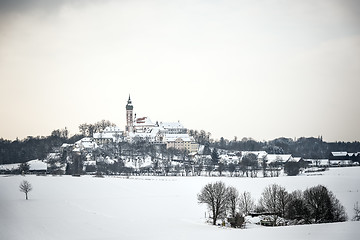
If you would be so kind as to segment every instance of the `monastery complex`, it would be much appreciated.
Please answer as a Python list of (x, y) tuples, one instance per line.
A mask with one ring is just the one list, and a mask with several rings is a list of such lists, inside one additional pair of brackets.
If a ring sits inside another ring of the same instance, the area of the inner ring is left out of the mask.
[(119, 142), (123, 141), (132, 142), (139, 140), (145, 140), (153, 144), (160, 145), (166, 145), (167, 148), (173, 148), (181, 150), (186, 150), (191, 153), (198, 151), (199, 145), (195, 141), (193, 137), (189, 135), (187, 129), (179, 122), (152, 122), (149, 117), (137, 117), (134, 113), (134, 108), (130, 97), (130, 95), (126, 105), (126, 122), (125, 131), (124, 131), (117, 127), (107, 127), (103, 132), (94, 134), (93, 137), (97, 144), (102, 144), (112, 142)]

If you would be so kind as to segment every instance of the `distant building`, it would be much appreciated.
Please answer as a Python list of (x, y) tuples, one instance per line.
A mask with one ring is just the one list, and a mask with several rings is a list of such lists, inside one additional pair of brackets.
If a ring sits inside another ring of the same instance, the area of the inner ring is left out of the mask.
[(81, 151), (85, 150), (86, 151), (90, 151), (98, 147), (98, 145), (91, 139), (93, 138), (86, 137), (79, 140), (80, 141), (75, 142), (73, 149), (73, 151)]
[(167, 134), (164, 140), (164, 141), (166, 144), (167, 148), (173, 148), (181, 150), (181, 149), (185, 149), (190, 152), (197, 152), (199, 147), (199, 146), (194, 140), (194, 139), (187, 134)]
[(133, 107), (132, 102), (129, 94), (129, 98), (126, 106), (126, 121), (125, 132), (127, 132), (128, 133), (133, 131)]
[(353, 165), (354, 161), (353, 160), (357, 161), (356, 160), (356, 158), (358, 153), (350, 153), (346, 152), (342, 151), (344, 152), (331, 152), (329, 158), (329, 165), (332, 166), (346, 166)]
[(32, 160), (27, 162), (29, 165), (29, 172), (32, 173), (46, 173), (47, 171), (47, 163), (41, 160), (35, 159), (37, 160)]
[(124, 134), (127, 141), (134, 141), (140, 139), (148, 141), (154, 144), (164, 144), (168, 148), (185, 149), (192, 153), (198, 151), (199, 145), (195, 142), (194, 138), (188, 135), (187, 130), (180, 122), (160, 122), (153, 123), (149, 117), (141, 117), (137, 118), (133, 113), (134, 108), (130, 96), (129, 97), (126, 107), (126, 125)]
[(265, 158), (263, 159), (265, 160), (267, 164), (273, 164), (277, 163), (279, 164), (283, 164), (289, 161), (292, 161), (292, 157), (291, 154), (267, 154)]
[(109, 127), (111, 126), (107, 127), (102, 132), (93, 134), (94, 141), (98, 144), (107, 144), (113, 142), (117, 143), (123, 141), (124, 137), (124, 133), (120, 128), (116, 127)]

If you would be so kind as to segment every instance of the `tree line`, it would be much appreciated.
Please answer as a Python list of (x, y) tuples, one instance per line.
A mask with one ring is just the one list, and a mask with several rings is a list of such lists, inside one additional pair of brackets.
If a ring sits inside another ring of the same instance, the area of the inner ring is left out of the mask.
[[(188, 134), (194, 137), (195, 141), (204, 146), (204, 150), (203, 154), (208, 155), (212, 154), (210, 149), (214, 148), (237, 151), (265, 151), (270, 154), (291, 154), (298, 157), (317, 159), (326, 159), (332, 151), (360, 152), (360, 142), (323, 142), (322, 137), (314, 138), (313, 137), (296, 139), (286, 138), (279, 138), (269, 141), (256, 141), (250, 138), (245, 138), (238, 140), (235, 136), (233, 140), (228, 140), (222, 137), (218, 140), (211, 139), (211, 133), (203, 130), (189, 130)], [(0, 164), (20, 163), (35, 159), (44, 159), (48, 153), (59, 147), (64, 143), (72, 144), (86, 136), (92, 136), (94, 133), (103, 131), (107, 126), (115, 126), (115, 124), (107, 120), (102, 120), (92, 124), (85, 123), (79, 125), (79, 133), (69, 137), (69, 131), (65, 128), (52, 131), (49, 136), (41, 136), (34, 137), (30, 136), (22, 140), (17, 139), (12, 141), (0, 138)]]
[(290, 193), (283, 187), (277, 184), (273, 184), (266, 187), (263, 191), (257, 205), (249, 192), (239, 193), (236, 188), (229, 186), (227, 187), (222, 181), (206, 184), (197, 196), (198, 202), (206, 204), (210, 212), (209, 217), (212, 221), (213, 226), (217, 224), (218, 220), (227, 221), (233, 227), (241, 227), (244, 223), (244, 217), (248, 215), (257, 215), (268, 216), (259, 223), (265, 225), (274, 226), (290, 224), (307, 224), (337, 222), (342, 222), (347, 220), (347, 215), (343, 206), (333, 193), (324, 186), (319, 185), (306, 189), (305, 191), (297, 190)]
[(13, 141), (7, 140), (0, 138), (0, 164), (22, 163), (30, 160), (39, 159), (45, 159), (48, 153), (53, 152), (54, 148), (58, 148), (65, 142), (69, 143), (73, 143), (77, 141), (83, 137), (82, 135), (75, 135), (70, 137), (66, 134), (67, 130), (63, 129), (53, 130), (50, 136), (39, 136), (35, 137), (29, 136), (22, 140), (17, 139)]
[(279, 138), (269, 141), (257, 141), (250, 138), (244, 138), (239, 141), (236, 137), (232, 140), (228, 140), (222, 137), (218, 140), (207, 143), (209, 146), (214, 147), (221, 149), (231, 150), (238, 151), (265, 151), (269, 154), (292, 154), (293, 156), (300, 157), (307, 159), (327, 159), (331, 152), (344, 151), (353, 153), (360, 152), (360, 141), (348, 142), (325, 142), (320, 135), (318, 138), (310, 137), (307, 138), (303, 137), (297, 139), (287, 138)]
[(22, 163), (30, 160), (39, 159), (44, 159), (48, 153), (49, 153), (60, 147), (63, 143), (67, 143), (72, 144), (86, 136), (92, 136), (93, 133), (103, 131), (106, 127), (111, 126), (115, 126), (115, 124), (107, 120), (102, 120), (92, 124), (84, 123), (79, 125), (79, 131), (80, 133), (70, 136), (69, 132), (67, 128), (53, 130), (49, 136), (35, 136), (37, 137), (29, 136), (21, 140), (17, 139), (13, 141), (7, 140), (0, 137), (0, 164)]

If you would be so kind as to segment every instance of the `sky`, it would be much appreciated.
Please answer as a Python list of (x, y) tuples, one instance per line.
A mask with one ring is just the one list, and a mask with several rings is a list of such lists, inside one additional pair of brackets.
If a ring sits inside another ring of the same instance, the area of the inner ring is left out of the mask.
[(130, 93), (137, 116), (147, 116), (153, 121), (179, 121), (188, 129), (204, 130), (211, 133), (214, 140), (223, 137), (229, 139), (249, 137), (259, 141), (283, 137), (293, 138), (322, 136), (325, 141), (360, 141), (360, 2), (355, 0), (296, 0), (292, 1), (270, 0), (231, 0), (227, 1), (207, 0), (155, 0), (151, 1), (79, 0), (30, 0), (8, 1), (0, 0), (0, 138), (10, 139), (50, 135), (52, 130), (67, 127), (72, 135), (78, 132), (78, 126), (83, 123), (94, 123), (103, 119), (109, 120), (124, 129), (126, 124), (125, 106)]

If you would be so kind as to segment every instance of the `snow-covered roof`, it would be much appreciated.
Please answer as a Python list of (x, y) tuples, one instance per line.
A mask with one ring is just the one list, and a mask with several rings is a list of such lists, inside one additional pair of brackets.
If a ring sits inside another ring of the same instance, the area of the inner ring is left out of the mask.
[(186, 142), (195, 141), (193, 140), (195, 139), (187, 134), (165, 134), (165, 142), (172, 142), (178, 140), (176, 139), (180, 139)]
[(47, 168), (47, 163), (44, 162), (40, 160), (36, 159), (37, 160), (32, 160), (27, 162), (29, 165), (29, 170), (32, 171), (41, 170), (45, 170), (46, 172)]
[(142, 117), (140, 118), (136, 118), (134, 122), (134, 127), (149, 126), (156, 126), (151, 120), (149, 117)]
[(291, 157), (293, 158), (289, 159), (289, 162), (301, 162), (299, 161), (303, 158), (299, 157)]
[(78, 146), (80, 146), (86, 149), (96, 148), (98, 147), (96, 143), (92, 141), (92, 139), (88, 137), (84, 137), (86, 138), (83, 138), (75, 143)]
[(228, 163), (232, 162), (232, 163), (236, 162), (240, 160), (238, 156), (230, 154), (220, 154), (220, 156), (219, 156), (222, 162), (228, 162)]
[(325, 166), (329, 165), (329, 160), (327, 159), (305, 159), (303, 160), (307, 162), (311, 162), (310, 166), (311, 165), (313, 165), (317, 166), (315, 165)]
[(72, 147), (73, 145), (74, 144), (63, 143), (61, 147), (61, 148)]
[(351, 160), (329, 160), (330, 165), (349, 165), (353, 164), (353, 161)]
[(95, 133), (93, 134), (93, 138), (98, 139), (113, 139), (114, 141), (120, 137), (123, 133), (121, 129), (119, 127), (115, 126), (108, 126), (100, 133)]
[(267, 154), (265, 158), (266, 159), (268, 163), (277, 162), (283, 162), (283, 163), (288, 161), (292, 159), (291, 154)]
[(139, 132), (134, 132), (136, 133), (131, 132), (129, 133), (129, 137), (133, 138), (137, 137), (144, 138), (151, 138), (149, 139), (156, 137), (156, 136), (158, 132), (159, 131), (155, 128), (153, 129), (151, 130), (153, 131)]
[(14, 164), (6, 164), (0, 165), (0, 170), (12, 170), (19, 169), (20, 163), (16, 163)]
[(331, 152), (331, 154), (335, 157), (346, 156), (347, 154), (347, 152)]
[(184, 129), (184, 126), (179, 122), (160, 122), (159, 126), (165, 129)]
[(94, 139), (112, 139), (115, 143), (115, 141), (119, 141), (121, 138), (122, 134), (123, 133), (118, 131), (110, 132), (105, 132), (105, 131), (101, 133), (94, 133), (93, 136)]
[(166, 143), (167, 142), (170, 142), (181, 141), (181, 140), (185, 142), (191, 142), (193, 141), (189, 138), (165, 138)]

